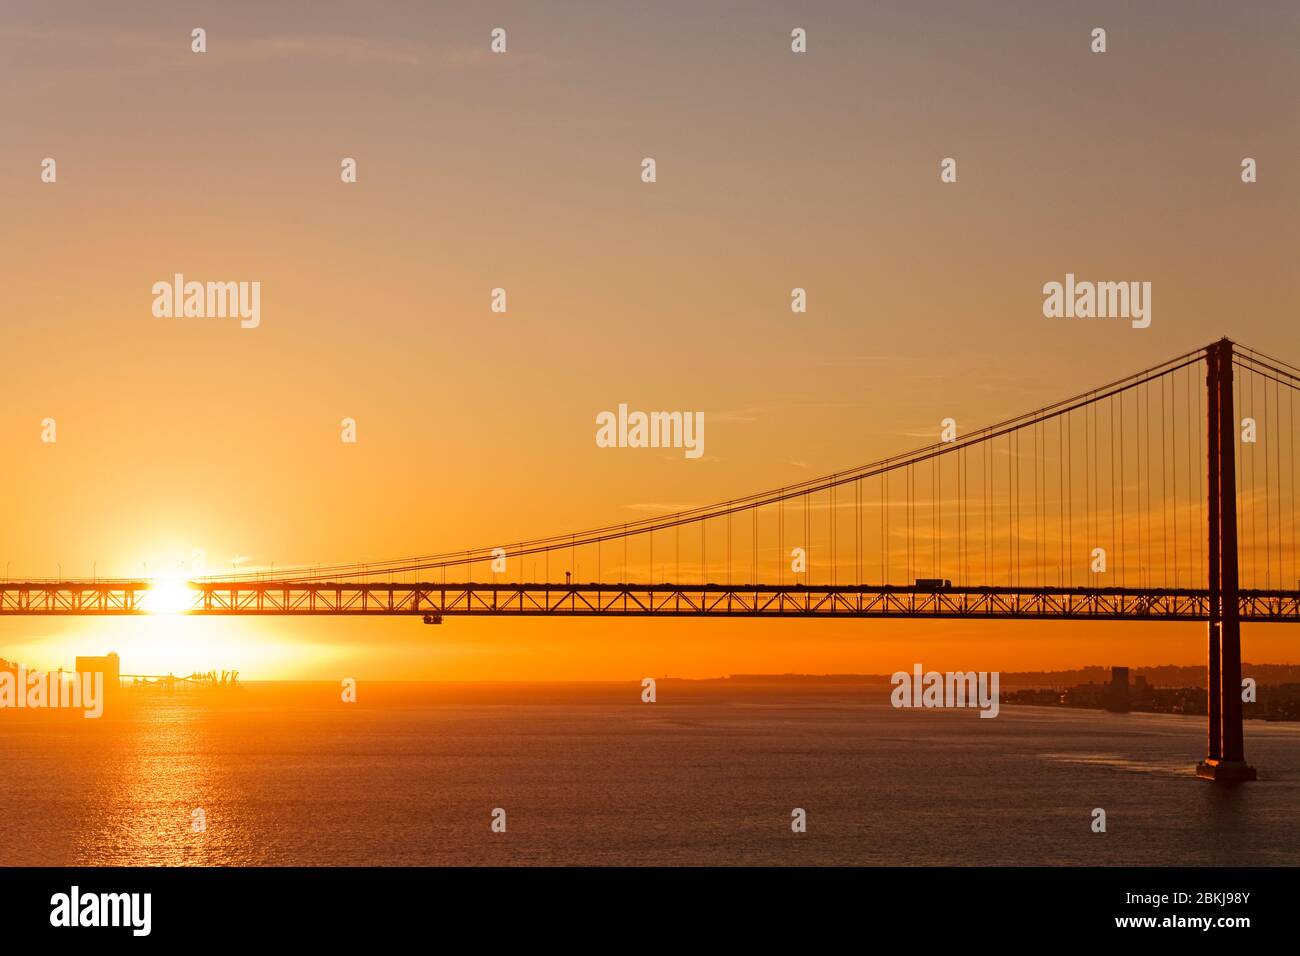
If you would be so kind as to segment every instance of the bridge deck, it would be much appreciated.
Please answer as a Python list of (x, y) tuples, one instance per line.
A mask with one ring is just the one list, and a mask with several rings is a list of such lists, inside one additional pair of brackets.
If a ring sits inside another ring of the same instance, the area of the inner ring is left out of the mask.
[[(957, 587), (938, 589), (902, 586), (557, 584), (338, 582), (240, 581), (194, 583), (192, 603), (185, 609), (168, 608), (170, 612), (202, 616), (507, 616), (791, 617), (1144, 620), (1206, 621), (1209, 615), (1209, 591), (1196, 589)], [(0, 616), (112, 616), (160, 613), (149, 607), (149, 582), (16, 582), (0, 585)], [(1300, 623), (1300, 590), (1248, 590), (1238, 593), (1242, 621)]]

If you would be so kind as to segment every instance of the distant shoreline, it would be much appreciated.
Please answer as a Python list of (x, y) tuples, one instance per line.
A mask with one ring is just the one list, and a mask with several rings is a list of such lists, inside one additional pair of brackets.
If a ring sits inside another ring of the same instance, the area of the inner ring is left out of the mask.
[[(647, 674), (659, 683), (709, 684), (729, 686), (743, 685), (888, 686), (892, 675), (844, 673), (828, 674), (775, 673), (771, 674), (734, 674), (723, 676), (694, 678)], [(1065, 688), (1082, 683), (1109, 683), (1111, 667), (1098, 665), (1073, 670), (1047, 671), (1001, 672), (1001, 686), (1021, 688)], [(644, 677), (586, 679), (580, 678), (473, 680), (430, 679), (426, 680), (358, 678), (369, 684), (409, 685), (432, 684), (455, 685), (551, 685), (639, 683)], [(1130, 667), (1132, 677), (1144, 676), (1151, 686), (1183, 688), (1202, 686), (1205, 676), (1205, 666), (1159, 665), (1152, 667)], [(1300, 682), (1300, 665), (1243, 663), (1243, 670), (1262, 684)], [(254, 679), (241, 679), (240, 683), (266, 684), (271, 683), (325, 684), (337, 683), (331, 678)]]

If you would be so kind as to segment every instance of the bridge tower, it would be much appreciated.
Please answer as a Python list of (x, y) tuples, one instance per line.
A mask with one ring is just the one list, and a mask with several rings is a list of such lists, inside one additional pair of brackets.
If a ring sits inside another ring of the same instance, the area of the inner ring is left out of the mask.
[(1244, 760), (1238, 573), (1237, 523), (1235, 475), (1237, 435), (1233, 397), (1233, 343), (1225, 338), (1207, 348), (1208, 535), (1209, 611), (1208, 638), (1208, 731), (1207, 756), (1197, 767), (1198, 777), (1228, 783), (1256, 780), (1256, 770)]

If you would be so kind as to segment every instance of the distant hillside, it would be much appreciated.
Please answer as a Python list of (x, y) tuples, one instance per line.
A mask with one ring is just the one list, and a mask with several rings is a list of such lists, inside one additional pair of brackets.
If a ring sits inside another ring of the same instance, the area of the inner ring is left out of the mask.
[[(1110, 681), (1110, 666), (1092, 665), (1074, 670), (1050, 671), (1001, 672), (1000, 681), (1002, 687), (1066, 687), (1090, 683), (1105, 683)], [(811, 674), (783, 673), (779, 674), (738, 674), (692, 682), (720, 682), (736, 684), (889, 684), (889, 674)], [(1150, 685), (1164, 687), (1185, 687), (1206, 686), (1206, 666), (1157, 665), (1148, 667), (1130, 667), (1130, 681), (1142, 675)], [(1242, 663), (1242, 676), (1254, 678), (1260, 685), (1276, 685), (1286, 683), (1300, 683), (1300, 665)], [(679, 678), (662, 678), (666, 680), (686, 680)]]

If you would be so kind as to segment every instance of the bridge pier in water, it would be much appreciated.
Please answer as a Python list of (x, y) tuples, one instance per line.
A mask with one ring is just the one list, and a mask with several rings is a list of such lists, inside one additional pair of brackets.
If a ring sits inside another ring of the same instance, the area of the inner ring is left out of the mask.
[(1235, 465), (1237, 436), (1233, 397), (1233, 344), (1226, 338), (1207, 348), (1207, 392), (1209, 595), (1207, 716), (1207, 756), (1197, 767), (1198, 777), (1228, 783), (1256, 780), (1256, 770), (1245, 762), (1241, 686), (1240, 626)]

